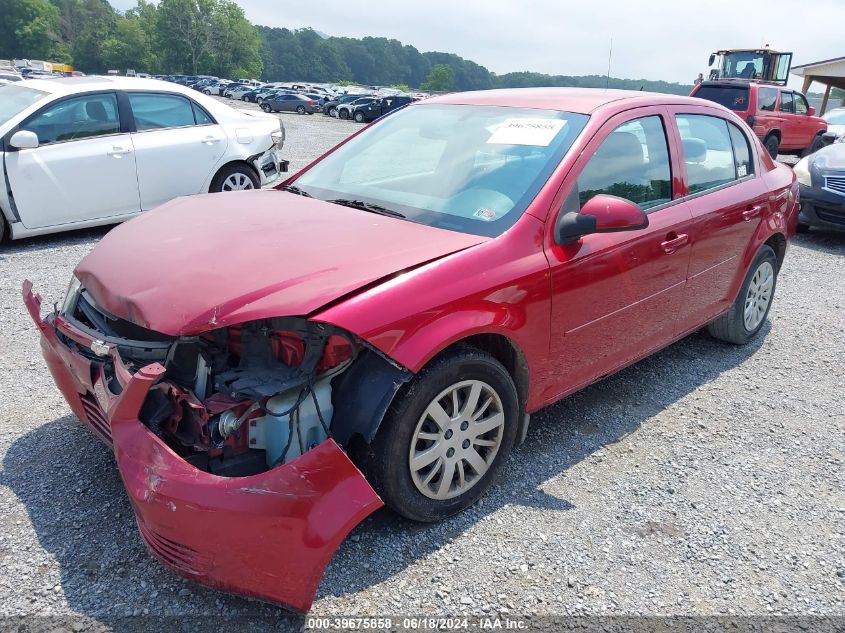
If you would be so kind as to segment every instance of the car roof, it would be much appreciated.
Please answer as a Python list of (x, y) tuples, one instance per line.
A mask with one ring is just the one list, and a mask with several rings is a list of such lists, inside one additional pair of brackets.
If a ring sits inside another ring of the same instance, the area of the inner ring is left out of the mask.
[(680, 104), (701, 105), (701, 100), (685, 96), (637, 91), (590, 88), (548, 88), (502, 89), (448, 94), (427, 99), (424, 104), (486, 105), (542, 109), (589, 114), (611, 104), (621, 105), (623, 101), (627, 107), (639, 107), (651, 105)]
[(195, 94), (195, 91), (180, 85), (162, 80), (149, 78), (99, 76), (86, 76), (82, 77), (65, 77), (25, 80), (18, 83), (52, 94), (70, 94), (81, 92), (112, 89), (117, 90), (152, 90), (176, 92), (187, 94)]

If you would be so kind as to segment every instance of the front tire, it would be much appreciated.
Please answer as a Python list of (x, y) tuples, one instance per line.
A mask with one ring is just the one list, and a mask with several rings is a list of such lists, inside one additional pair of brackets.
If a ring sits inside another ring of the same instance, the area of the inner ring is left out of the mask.
[(260, 181), (255, 171), (246, 165), (236, 163), (222, 168), (217, 174), (213, 180), (210, 189), (210, 193), (216, 193), (234, 191), (260, 189)]
[(338, 118), (344, 120), (348, 120), (349, 118), (349, 114), (347, 110), (345, 109), (339, 109), (338, 112)]
[(769, 245), (763, 245), (755, 257), (735, 301), (730, 310), (707, 326), (708, 332), (717, 339), (743, 346), (756, 336), (762, 327), (769, 312), (774, 295), (776, 285), (778, 265), (775, 253)]
[(364, 121), (364, 116), (362, 112), (356, 112), (354, 115), (354, 120), (359, 123), (363, 123)]
[(330, 107), (328, 111), (327, 112), (328, 115), (332, 117), (337, 117), (337, 108), (335, 107)]
[(422, 522), (438, 521), (463, 510), (478, 500), (496, 478), (515, 441), (518, 423), (519, 407), (516, 388), (506, 369), (489, 354), (469, 348), (463, 348), (445, 353), (433, 361), (397, 394), (368, 452), (364, 467), (369, 480), (388, 505), (399, 514), (409, 519)]
[(263, 102), (260, 106), (262, 110), (266, 113), (268, 113), (272, 112), (272, 108), (271, 107), (267, 102)]
[(297, 114), (301, 115), (305, 114), (305, 110), (304, 106), (297, 106), (296, 110)]
[(245, 95), (241, 97), (241, 100), (244, 102), (249, 102), (249, 97)]

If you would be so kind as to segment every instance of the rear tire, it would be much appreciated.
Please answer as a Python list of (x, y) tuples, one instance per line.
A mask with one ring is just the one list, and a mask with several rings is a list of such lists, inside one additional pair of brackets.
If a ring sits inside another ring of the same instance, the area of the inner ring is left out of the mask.
[[(516, 439), (519, 411), (517, 391), (507, 370), (492, 356), (471, 348), (460, 348), (445, 353), (433, 361), (397, 394), (364, 458), (364, 469), (368, 479), (387, 504), (399, 514), (409, 519), (422, 522), (438, 521), (461, 511), (477, 501), (495, 480)], [(412, 468), (413, 460), (419, 463)]]
[(335, 107), (331, 107), (327, 112), (328, 115), (332, 117), (336, 117), (337, 115), (337, 108)]
[(209, 192), (214, 193), (243, 190), (260, 189), (260, 179), (253, 169), (242, 163), (238, 163), (225, 166), (216, 174), (212, 182)]
[(776, 255), (772, 248), (764, 244), (755, 256), (735, 301), (728, 311), (707, 326), (710, 335), (720, 340), (743, 346), (756, 336), (766, 320), (775, 294), (778, 267)]
[(349, 118), (349, 114), (347, 110), (345, 109), (339, 109), (338, 112), (338, 118), (344, 120), (348, 120)]
[(262, 110), (266, 113), (268, 113), (272, 112), (272, 108), (271, 107), (268, 103), (264, 102), (263, 101), (260, 106)]
[(354, 120), (359, 123), (364, 123), (364, 118), (365, 118), (362, 112), (355, 112), (354, 116)]
[(780, 141), (774, 134), (770, 134), (770, 135), (766, 137), (763, 143), (766, 149), (773, 160), (776, 160), (778, 155)]
[(241, 100), (244, 102), (249, 102), (249, 97), (245, 95), (241, 97)]

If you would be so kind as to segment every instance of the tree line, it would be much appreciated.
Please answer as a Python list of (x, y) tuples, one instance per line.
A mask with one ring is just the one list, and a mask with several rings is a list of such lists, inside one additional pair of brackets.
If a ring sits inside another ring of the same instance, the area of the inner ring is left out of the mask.
[(254, 25), (247, 20), (241, 7), (231, 0), (160, 0), (156, 4), (142, 0), (131, 11), (118, 12), (105, 0), (0, 0), (0, 58), (26, 58), (68, 63), (87, 73), (102, 73), (112, 69), (124, 72), (128, 69), (155, 74), (205, 74), (232, 78), (249, 77), (272, 81), (293, 80), (412, 87), (435, 91), (551, 86), (606, 87), (688, 94), (693, 86), (661, 81), (620, 79), (594, 75), (582, 76), (552, 75), (530, 72), (519, 72), (496, 75), (483, 66), (452, 53), (424, 52), (397, 40), (381, 37), (327, 37), (309, 28), (295, 30)]

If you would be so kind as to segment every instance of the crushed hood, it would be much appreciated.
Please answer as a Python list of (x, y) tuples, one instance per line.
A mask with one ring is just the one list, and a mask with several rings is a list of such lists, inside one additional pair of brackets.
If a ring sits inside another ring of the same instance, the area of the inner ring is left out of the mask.
[(308, 314), (331, 302), (381, 279), (486, 241), (485, 237), (449, 231), (345, 207), (276, 190), (202, 195), (177, 199), (113, 229), (76, 267), (76, 275), (100, 306), (115, 316), (168, 335), (184, 335), (259, 318)]

